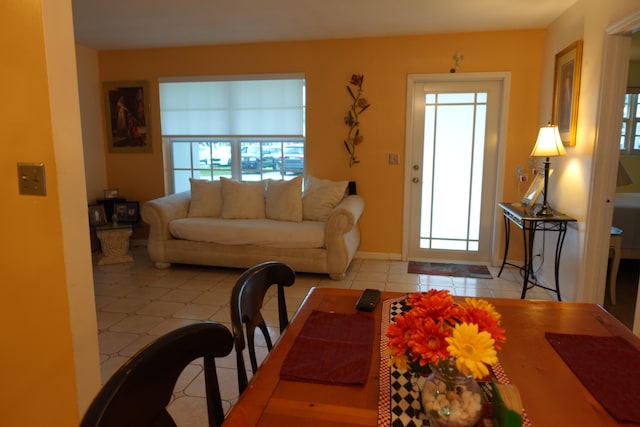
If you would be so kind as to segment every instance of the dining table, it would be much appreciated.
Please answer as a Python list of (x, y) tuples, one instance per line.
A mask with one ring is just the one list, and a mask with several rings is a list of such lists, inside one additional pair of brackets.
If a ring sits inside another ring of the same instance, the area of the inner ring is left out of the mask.
[[(370, 312), (358, 312), (355, 307), (362, 290), (330, 288), (312, 288), (282, 334), (224, 420), (224, 427), (342, 426), (347, 427), (392, 425), (380, 416), (381, 396), (385, 396), (388, 381), (381, 381), (388, 363), (380, 344), (384, 338), (385, 319), (388, 315), (389, 302), (406, 298), (406, 293), (383, 291), (375, 309)], [(527, 425), (538, 427), (563, 426), (628, 426), (633, 424), (618, 422), (581, 381), (551, 343), (552, 334), (569, 334), (573, 337), (607, 337), (624, 340), (636, 353), (640, 348), (640, 339), (598, 304), (512, 299), (483, 298), (493, 305), (500, 315), (507, 339), (498, 353), (500, 367), (508, 381), (519, 389)], [(282, 376), (283, 367), (308, 319), (316, 312), (355, 314), (373, 319), (371, 355), (365, 381), (361, 384), (338, 384), (293, 380)], [(601, 365), (615, 365), (617, 353), (612, 350), (610, 359), (605, 351)], [(455, 297), (458, 302), (464, 298)]]

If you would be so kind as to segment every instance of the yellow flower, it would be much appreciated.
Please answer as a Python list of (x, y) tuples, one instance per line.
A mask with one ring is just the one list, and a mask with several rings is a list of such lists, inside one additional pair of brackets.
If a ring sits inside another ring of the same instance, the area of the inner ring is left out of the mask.
[(485, 377), (490, 374), (487, 365), (494, 365), (498, 360), (496, 351), (494, 347), (494, 340), (488, 332), (479, 332), (476, 324), (461, 323), (455, 326), (451, 337), (446, 338), (448, 345), (447, 350), (452, 356), (456, 358), (456, 366), (459, 371), (466, 375), (471, 375), (478, 380)]
[(394, 366), (398, 369), (403, 371), (409, 369), (407, 357), (404, 353), (397, 355), (395, 351), (390, 348), (387, 348), (387, 352), (390, 356), (388, 364), (390, 366)]

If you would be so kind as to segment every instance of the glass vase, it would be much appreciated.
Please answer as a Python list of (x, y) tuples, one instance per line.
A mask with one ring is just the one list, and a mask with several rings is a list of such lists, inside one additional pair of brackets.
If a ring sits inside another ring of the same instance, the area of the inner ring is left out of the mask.
[(482, 414), (482, 401), (480, 385), (470, 376), (454, 375), (445, 373), (433, 368), (432, 372), (423, 385), (421, 392), (422, 407), (430, 427), (468, 427), (476, 425)]

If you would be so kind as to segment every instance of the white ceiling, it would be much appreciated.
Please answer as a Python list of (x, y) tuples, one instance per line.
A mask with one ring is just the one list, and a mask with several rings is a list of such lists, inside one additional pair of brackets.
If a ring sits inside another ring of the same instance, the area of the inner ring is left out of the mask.
[(545, 28), (577, 0), (306, 0), (72, 0), (76, 42), (99, 50), (256, 42), (291, 41), (477, 31)]

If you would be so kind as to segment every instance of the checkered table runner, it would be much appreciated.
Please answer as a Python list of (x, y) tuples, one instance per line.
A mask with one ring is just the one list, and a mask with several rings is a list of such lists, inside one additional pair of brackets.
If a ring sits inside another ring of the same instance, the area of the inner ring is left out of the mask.
[[(378, 416), (378, 427), (424, 427), (430, 425), (421, 410), (421, 405), (418, 390), (426, 379), (422, 377), (416, 379), (409, 371), (402, 372), (393, 367), (388, 366), (389, 357), (386, 351), (388, 342), (386, 335), (389, 323), (399, 314), (407, 310), (406, 297), (395, 299), (385, 300), (382, 307), (383, 313), (389, 312), (389, 316), (383, 316), (381, 327), (380, 358), (380, 386)], [(498, 382), (508, 385), (509, 379), (499, 363), (492, 367), (493, 374)], [(491, 386), (489, 382), (479, 382), (481, 387), (484, 401), (491, 401)], [(532, 427), (531, 422), (523, 409), (523, 427)]]

